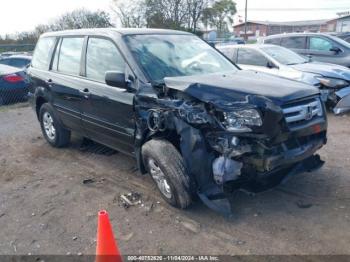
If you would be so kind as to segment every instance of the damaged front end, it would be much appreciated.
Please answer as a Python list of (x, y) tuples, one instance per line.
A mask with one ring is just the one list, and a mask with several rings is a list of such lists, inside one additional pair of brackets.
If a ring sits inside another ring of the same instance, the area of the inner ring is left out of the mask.
[(249, 94), (228, 92), (198, 83), (186, 84), (174, 78), (165, 79), (165, 83), (157, 86), (147, 85), (139, 89), (135, 99), (135, 109), (137, 117), (136, 151), (139, 164), (142, 170), (141, 146), (146, 141), (155, 137), (161, 137), (170, 141), (178, 148), (184, 160), (187, 171), (193, 182), (193, 188), (205, 204), (216, 211), (227, 214), (231, 214), (231, 209), (228, 199), (236, 190), (243, 190), (251, 192), (261, 192), (278, 185), (290, 175), (303, 172), (310, 172), (321, 167), (324, 162), (314, 153), (326, 143), (326, 134), (327, 124), (324, 107), (318, 95), (294, 100), (279, 104), (264, 96)]
[(333, 112), (337, 115), (345, 113), (350, 111), (350, 86), (348, 82), (342, 79), (328, 78), (321, 77), (317, 79), (319, 79), (321, 84), (320, 91), (322, 95), (322, 100), (332, 108)]
[(344, 88), (334, 92), (334, 93), (336, 97), (336, 104), (333, 110), (336, 115), (342, 114), (350, 111), (350, 86), (345, 88)]

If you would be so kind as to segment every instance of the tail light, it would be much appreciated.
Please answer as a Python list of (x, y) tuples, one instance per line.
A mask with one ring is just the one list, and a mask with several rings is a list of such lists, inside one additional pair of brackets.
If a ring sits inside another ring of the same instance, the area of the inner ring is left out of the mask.
[(4, 81), (11, 83), (17, 83), (25, 80), (24, 79), (22, 76), (15, 74), (9, 74), (11, 75), (7, 75), (3, 77)]

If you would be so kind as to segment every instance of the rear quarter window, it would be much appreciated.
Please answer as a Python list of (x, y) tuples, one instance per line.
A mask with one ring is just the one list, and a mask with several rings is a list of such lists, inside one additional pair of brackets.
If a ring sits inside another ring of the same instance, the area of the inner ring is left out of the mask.
[(39, 69), (46, 70), (50, 67), (49, 66), (51, 58), (51, 51), (55, 45), (56, 39), (55, 37), (47, 37), (43, 38), (40, 38), (37, 44), (35, 49), (34, 54), (32, 61), (32, 67)]

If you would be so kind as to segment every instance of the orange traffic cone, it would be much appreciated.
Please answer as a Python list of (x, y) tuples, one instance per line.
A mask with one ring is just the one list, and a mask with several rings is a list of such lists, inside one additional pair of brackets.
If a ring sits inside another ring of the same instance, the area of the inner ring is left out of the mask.
[(118, 249), (117, 244), (114, 238), (113, 231), (110, 223), (109, 218), (107, 211), (103, 210), (98, 213), (98, 222), (97, 237), (96, 258), (96, 262), (122, 262), (121, 255)]

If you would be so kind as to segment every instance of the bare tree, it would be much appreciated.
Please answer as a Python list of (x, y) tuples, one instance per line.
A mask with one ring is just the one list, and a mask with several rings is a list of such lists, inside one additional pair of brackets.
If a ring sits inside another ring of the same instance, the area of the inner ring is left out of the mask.
[(113, 26), (111, 22), (109, 14), (103, 11), (97, 11), (93, 12), (85, 9), (79, 9), (63, 15), (50, 24), (49, 27), (51, 31), (65, 30), (70, 29), (93, 28), (105, 28)]
[(227, 30), (229, 25), (233, 22), (233, 16), (236, 12), (236, 3), (231, 0), (218, 0), (220, 1), (215, 1), (213, 5), (210, 7), (206, 8), (203, 12), (202, 20), (204, 24), (205, 24), (209, 23), (210, 25), (215, 26), (217, 30), (221, 33)]
[(210, 0), (187, 0), (187, 5), (188, 19), (187, 17), (188, 23), (188, 27), (192, 32), (196, 32), (197, 27), (198, 25), (198, 21), (199, 21), (204, 9), (208, 7), (209, 1)]
[(140, 28), (138, 27), (143, 27), (146, 25), (145, 16), (145, 4), (144, 0), (131, 0), (127, 2), (126, 2), (122, 0), (112, 0), (112, 9), (113, 11), (117, 16), (120, 21), (122, 26), (125, 27), (135, 27)]
[(185, 29), (186, 21), (188, 17), (187, 6), (187, 0), (145, 0), (146, 8), (146, 16), (147, 26), (150, 27), (171, 28), (174, 29)]

